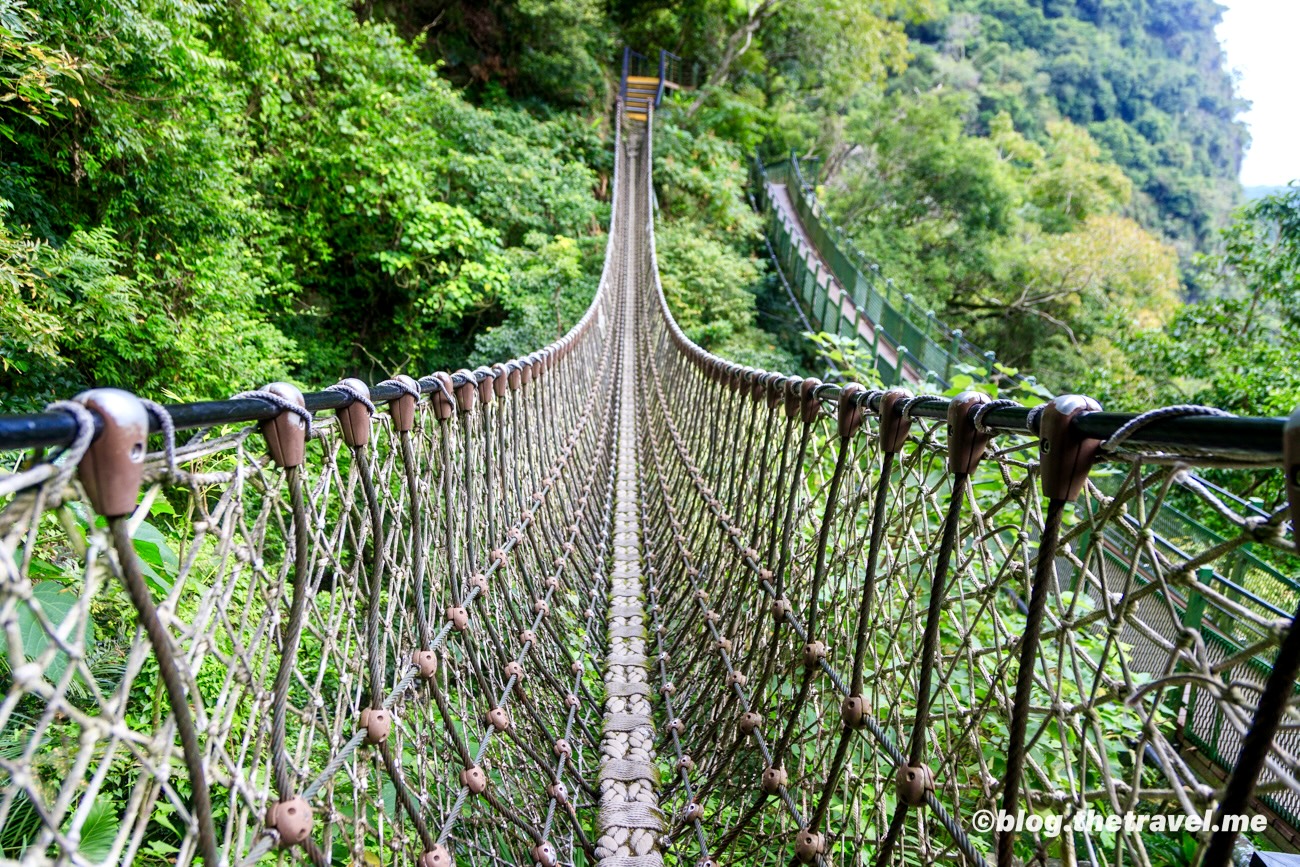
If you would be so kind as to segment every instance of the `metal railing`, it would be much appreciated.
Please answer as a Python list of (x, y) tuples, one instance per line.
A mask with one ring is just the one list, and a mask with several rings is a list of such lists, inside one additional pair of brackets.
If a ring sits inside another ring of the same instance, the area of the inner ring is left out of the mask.
[(669, 86), (689, 89), (695, 88), (701, 83), (700, 74), (700, 66), (698, 62), (689, 62), (666, 50), (660, 50), (656, 59), (635, 51), (625, 45), (622, 60), (621, 95), (626, 102), (628, 94), (628, 77), (656, 78), (658, 82), (653, 103), (655, 107), (661, 105), (664, 93)]
[[(104, 391), (0, 423), (10, 473), (0, 476), (0, 858), (30, 864), (350, 863), (528, 865), (662, 863), (830, 864), (1151, 863), (1183, 838), (1085, 827), (1052, 837), (1041, 820), (1132, 811), (1169, 818), (1243, 812), (1264, 802), (1291, 818), (1300, 786), (1300, 730), (1282, 722), (1300, 664), (1296, 582), (1274, 562), (1297, 563), (1287, 502), (1262, 509), (1204, 483), (1194, 468), (1230, 464), (1260, 491), (1300, 473), (1300, 420), (1230, 418), (1198, 407), (1111, 414), (1076, 396), (1031, 409), (971, 392), (950, 399), (832, 384), (734, 365), (693, 345), (673, 318), (658, 282), (650, 122), (629, 141), (619, 122), (609, 240), (597, 297), (573, 331), (537, 353), (489, 368), (367, 385), (353, 380), (303, 398), (283, 385), (215, 403), (161, 407)], [(1202, 779), (1190, 747), (1218, 753), (1228, 785)], [(994, 810), (1036, 819), (999, 832), (979, 823)], [(1205, 857), (1220, 867), (1235, 834), (1211, 834)], [(1210, 508), (1216, 529), (1189, 523)]]
[[(751, 164), (751, 182), (767, 215), (767, 230), (786, 276), (803, 291), (803, 298), (824, 330), (842, 336), (858, 335), (859, 322), (866, 320), (876, 335), (870, 351), (886, 385), (908, 380), (897, 364), (879, 357), (879, 346), (885, 345), (910, 368), (911, 380), (946, 387), (961, 373), (977, 381), (992, 381), (1012, 386), (1023, 381), (1032, 383), (1032, 377), (998, 372), (995, 352), (983, 350), (965, 338), (961, 329), (949, 329), (932, 311), (921, 308), (909, 295), (898, 290), (891, 279), (880, 277), (879, 268), (851, 244), (842, 228), (828, 219), (810, 184), (804, 179), (798, 158), (792, 157), (766, 166), (756, 156)], [(851, 302), (851, 315), (832, 302), (820, 276), (820, 261), (809, 267), (806, 251), (801, 251), (794, 237), (794, 231), (765, 193), (768, 181), (786, 186), (795, 214), (817, 254)]]

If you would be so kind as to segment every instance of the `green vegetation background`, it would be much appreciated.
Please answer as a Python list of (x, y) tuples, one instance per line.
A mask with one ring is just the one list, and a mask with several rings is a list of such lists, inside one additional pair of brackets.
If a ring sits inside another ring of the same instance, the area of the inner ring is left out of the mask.
[(706, 346), (751, 364), (821, 373), (826, 368), (770, 277), (756, 222), (742, 194), (747, 161), (755, 150), (772, 159), (794, 151), (817, 169), (821, 197), (867, 256), (938, 315), (1057, 391), (1089, 391), (1114, 408), (1193, 400), (1248, 413), (1285, 413), (1300, 399), (1296, 306), (1300, 196), (1291, 187), (1254, 200), (1244, 212), (1236, 175), (1247, 138), (1213, 27), (1221, 10), (1210, 0), (796, 0), (599, 3), (595, 0), (196, 2), (173, 0), (0, 0), (0, 410), (26, 410), (92, 385), (120, 385), (160, 399), (214, 398), (280, 377), (317, 387), (351, 374), (373, 379), (495, 360), (533, 349), (569, 327), (595, 291), (608, 213), (610, 116), (621, 44), (668, 49), (699, 63), (709, 83), (665, 108), (657, 141), (663, 283), (690, 334)]

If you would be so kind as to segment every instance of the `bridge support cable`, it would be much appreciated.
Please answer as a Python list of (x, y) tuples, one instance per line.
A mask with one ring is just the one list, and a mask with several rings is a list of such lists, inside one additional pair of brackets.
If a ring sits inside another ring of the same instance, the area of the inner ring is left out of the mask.
[[(1102, 446), (1104, 413), (1083, 399), (1063, 398), (1025, 415), (1010, 401), (986, 402), (978, 393), (949, 399), (867, 392), (745, 368), (704, 353), (682, 333), (659, 294), (642, 300), (641, 354), (646, 472), (661, 483), (645, 492), (655, 546), (657, 607), (663, 611), (663, 678), (674, 687), (668, 743), (691, 761), (662, 792), (678, 845), (696, 823), (700, 858), (749, 863), (836, 863), (851, 856), (879, 863), (986, 863), (1000, 844), (1002, 864), (1044, 857), (1104, 863), (1116, 858), (1146, 859), (1150, 836), (1127, 827), (1108, 839), (1094, 821), (1111, 813), (1169, 811), (1198, 819), (1214, 801), (1214, 791), (1187, 762), (1184, 738), (1199, 738), (1209, 708), (1231, 721), (1252, 713), (1221, 690), (1181, 689), (1223, 663), (1241, 673), (1246, 657), (1227, 659), (1217, 647), (1186, 644), (1186, 624), (1210, 597), (1225, 604), (1212, 569), (1186, 586), (1178, 570), (1206, 562), (1155, 533), (1155, 516), (1200, 491), (1183, 467), (1209, 456), (1194, 446)], [(1087, 475), (1095, 460), (1132, 466), (1124, 482), (1101, 489)], [(1286, 792), (1295, 776), (1291, 750), (1272, 741), (1270, 770)], [(1268, 605), (1248, 615), (1261, 648), (1278, 646), (1256, 629), (1290, 609)], [(963, 468), (954, 468), (954, 430), (978, 445)], [(1275, 509), (1257, 518), (1268, 546), (1284, 516)], [(977, 824), (1000, 807), (1016, 826), (1004, 832)], [(838, 433), (847, 416), (861, 414), (866, 424), (846, 440)], [(940, 425), (961, 401), (974, 402), (961, 424)], [(1241, 536), (1200, 552), (1212, 561), (1240, 543)], [(1243, 451), (1238, 466), (1249, 472), (1273, 472)], [(1067, 824), (1063, 834), (1043, 833), (1045, 812)], [(1247, 535), (1251, 520), (1235, 506), (1229, 521)], [(1161, 412), (1141, 420), (1150, 425), (1174, 416)], [(1217, 638), (1222, 626), (1196, 625)]]
[[(618, 311), (627, 307), (607, 289), (609, 274), (576, 329), (544, 350), (492, 368), (390, 380), (371, 388), (356, 380), (310, 396), (282, 384), (211, 404), (160, 408), (121, 392), (84, 395), (75, 406), (51, 406), (51, 430), (71, 421), (70, 451), (3, 480), (0, 606), (7, 678), (0, 717), (6, 745), (0, 764), (0, 827), (8, 856), (68, 858), (97, 834), (83, 860), (126, 865), (164, 850), (174, 863), (256, 863), (278, 848), (292, 861), (421, 864), (594, 861), (605, 632), (616, 482)], [(138, 415), (129, 438), (118, 434), (108, 400)], [(126, 590), (140, 612), (139, 622), (116, 623)], [(150, 427), (163, 434), (159, 452), (146, 451)], [(181, 442), (178, 429), (208, 428)]]
[[(736, 365), (700, 349), (672, 318), (657, 275), (652, 155), (653, 93), (635, 81), (636, 110), (618, 114), (610, 235), (597, 297), (574, 329), (544, 349), (496, 366), (365, 384), (354, 379), (306, 396), (283, 382), (221, 402), (160, 407), (119, 391), (92, 392), (33, 416), (0, 417), (0, 445), (62, 450), (16, 454), (0, 493), (0, 855), (18, 863), (335, 863), (416, 865), (882, 864), (1152, 864), (1181, 836), (1150, 827), (1212, 815), (1223, 828), (1195, 832), (1203, 864), (1222, 867), (1239, 833), (1229, 814), (1266, 811), (1277, 834), (1300, 825), (1300, 730), (1292, 720), (1300, 591), (1287, 495), (1300, 503), (1300, 420), (1284, 455), (1282, 419), (1235, 419), (1199, 406), (1114, 415), (1075, 395), (1030, 408), (969, 393), (953, 399), (819, 381)], [(1248, 502), (1196, 474), (1204, 466), (1256, 495)]]

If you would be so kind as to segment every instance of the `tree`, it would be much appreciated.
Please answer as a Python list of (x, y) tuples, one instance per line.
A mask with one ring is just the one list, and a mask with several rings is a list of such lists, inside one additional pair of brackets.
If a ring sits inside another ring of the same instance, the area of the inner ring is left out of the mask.
[(978, 100), (971, 120), (974, 131), (988, 130), (992, 118), (1005, 111), (1026, 136), (1041, 143), (1051, 136), (1050, 125), (1063, 119), (1083, 128), (1130, 179), (1134, 188), (1134, 214), (1145, 227), (1175, 241), (1187, 262), (1194, 251), (1207, 249), (1241, 197), (1236, 178), (1248, 134), (1236, 117), (1246, 105), (1236, 95), (1215, 31), (1223, 7), (1210, 0), (1181, 0), (1042, 3), (1038, 0), (950, 0), (948, 15), (910, 27), (916, 60), (895, 85), (903, 92), (943, 88), (968, 92)]
[(1054, 121), (1047, 125), (1048, 139), (1044, 159), (1035, 162), (1034, 173), (1029, 182), (1028, 199), (1040, 211), (1036, 220), (1048, 231), (1066, 231), (1092, 215), (1109, 213), (1128, 203), (1133, 185), (1118, 166), (1105, 160), (1100, 148), (1084, 129), (1064, 121)]
[(988, 293), (953, 305), (984, 324), (981, 333), (990, 337), (1004, 362), (1028, 370), (1057, 391), (1078, 390), (1101, 360), (1110, 365), (1109, 375), (1117, 385), (1134, 378), (1122, 363), (1124, 355), (1114, 349), (1116, 341), (1138, 330), (1158, 328), (1175, 315), (1180, 305), (1177, 256), (1175, 251), (1128, 218), (1112, 215), (1092, 215), (1070, 232), (1059, 234), (1035, 232), (1012, 242), (1005, 256), (1013, 262), (1010, 279), (993, 286)]
[(654, 174), (660, 206), (656, 246), (663, 288), (670, 307), (688, 336), (707, 349), (743, 364), (779, 370), (794, 369), (793, 359), (776, 345), (776, 340), (757, 325), (757, 299), (763, 267), (757, 256), (759, 224), (757, 216), (738, 194), (746, 174), (745, 156), (734, 144), (698, 127), (684, 112), (670, 107), (659, 120), (655, 135)]
[(973, 101), (969, 94), (936, 93), (888, 96), (851, 117), (845, 129), (858, 148), (839, 163), (825, 185), (829, 208), (883, 274), (1012, 365), (1031, 372), (1058, 391), (1087, 373), (1093, 353), (1123, 359), (1113, 342), (1128, 331), (1162, 325), (1179, 305), (1177, 256), (1172, 248), (1120, 213), (1128, 200), (1132, 185), (1082, 128), (1064, 121), (1050, 123), (1047, 140), (1039, 144), (1019, 132), (1006, 112), (991, 118), (988, 136), (969, 133), (964, 119)]
[(1249, 415), (1288, 415), (1300, 401), (1300, 314), (1296, 314), (1300, 291), (1300, 188), (1293, 184), (1285, 192), (1265, 197), (1240, 210), (1236, 220), (1223, 234), (1224, 252), (1203, 258), (1202, 265), (1219, 295), (1185, 306), (1165, 327), (1133, 333), (1125, 346), (1134, 367), (1146, 377), (1151, 398), (1160, 402), (1190, 402), (1214, 406)]
[[(351, 374), (379, 380), (401, 369), (424, 372), (463, 364), (481, 327), (531, 315), (510, 284), (541, 289), (532, 260), (544, 250), (577, 249), (585, 274), (604, 248), (588, 242), (606, 220), (597, 172), (610, 164), (599, 126), (572, 112), (541, 119), (513, 105), (471, 106), (391, 23), (359, 20), (353, 5), (339, 0), (257, 0), (215, 7), (162, 0), (35, 2), (31, 11), (0, 0), (0, 42), (0, 61), (18, 83), (0, 96), (0, 121), (8, 138), (0, 180), (0, 287), (31, 328), (11, 326), (0, 313), (0, 390), (25, 408), (94, 385), (116, 385), (159, 397), (218, 397), (271, 379), (292, 376), (317, 387)], [(593, 287), (582, 280), (567, 284), (558, 310), (567, 323), (585, 306)], [(590, 6), (556, 12), (554, 37), (587, 31)], [(523, 3), (518, 14), (548, 14), (546, 3)]]
[(54, 48), (38, 39), (34, 30), (39, 24), (38, 14), (19, 0), (0, 0), (0, 135), (12, 141), (14, 136), (13, 127), (5, 121), (6, 114), (16, 115), (43, 127), (51, 120), (66, 118), (69, 108), (74, 110), (80, 106), (77, 97), (68, 93), (67, 88), (83, 84), (82, 71), (85, 64), (75, 58), (63, 47)]

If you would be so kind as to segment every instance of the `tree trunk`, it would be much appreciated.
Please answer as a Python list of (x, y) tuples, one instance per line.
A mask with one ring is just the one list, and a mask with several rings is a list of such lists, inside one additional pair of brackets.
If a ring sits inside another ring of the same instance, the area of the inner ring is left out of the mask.
[(728, 37), (724, 55), (687, 111), (687, 117), (693, 116), (702, 106), (707, 96), (707, 88), (721, 84), (727, 80), (732, 65), (750, 46), (754, 34), (776, 10), (780, 0), (764, 0), (758, 6), (751, 9), (746, 19), (739, 28)]

